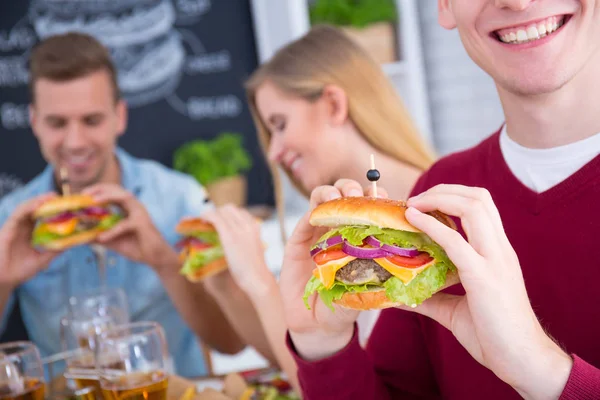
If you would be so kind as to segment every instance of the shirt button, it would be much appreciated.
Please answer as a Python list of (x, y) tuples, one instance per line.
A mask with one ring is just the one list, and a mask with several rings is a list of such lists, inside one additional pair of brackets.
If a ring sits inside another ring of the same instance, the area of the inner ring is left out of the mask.
[(116, 265), (116, 259), (114, 257), (110, 257), (108, 261), (109, 266), (111, 266), (111, 267)]

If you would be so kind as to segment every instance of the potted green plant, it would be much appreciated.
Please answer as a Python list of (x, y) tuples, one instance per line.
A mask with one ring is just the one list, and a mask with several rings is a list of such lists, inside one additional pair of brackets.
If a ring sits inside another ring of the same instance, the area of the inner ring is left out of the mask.
[(231, 132), (224, 132), (211, 140), (195, 140), (185, 143), (175, 151), (173, 160), (174, 168), (192, 176), (207, 190), (210, 200), (217, 205), (232, 203), (243, 207), (246, 202), (247, 184), (244, 173), (252, 167), (252, 158), (243, 146), (242, 135)]
[(398, 16), (395, 0), (314, 0), (309, 9), (310, 20), (312, 25), (321, 24), (328, 24), (338, 26), (369, 53), (378, 63), (390, 63), (398, 60), (397, 49), (396, 32), (395, 28)]

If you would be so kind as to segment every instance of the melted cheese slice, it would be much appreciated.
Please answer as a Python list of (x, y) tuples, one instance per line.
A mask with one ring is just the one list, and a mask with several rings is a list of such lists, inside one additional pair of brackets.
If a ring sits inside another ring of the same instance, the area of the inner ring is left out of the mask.
[(356, 259), (356, 257), (348, 256), (337, 260), (333, 260), (321, 265), (317, 264), (318, 267), (315, 271), (318, 273), (313, 272), (314, 275), (318, 277), (326, 288), (329, 288), (333, 286), (335, 279), (336, 272), (343, 267), (352, 261)]
[(391, 262), (385, 258), (377, 258), (372, 260), (374, 261), (391, 274), (399, 279), (406, 285), (412, 281), (418, 274), (436, 262), (433, 260), (428, 263), (418, 267), (410, 268), (402, 267), (395, 264)]
[(77, 218), (72, 218), (63, 222), (55, 223), (46, 223), (46, 230), (52, 233), (63, 236), (68, 235), (74, 232), (78, 223)]

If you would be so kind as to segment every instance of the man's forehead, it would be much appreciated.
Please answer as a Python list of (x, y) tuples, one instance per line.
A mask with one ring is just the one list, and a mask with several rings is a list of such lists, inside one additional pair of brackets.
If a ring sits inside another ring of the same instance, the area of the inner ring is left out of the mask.
[(53, 80), (45, 78), (39, 78), (34, 85), (35, 103), (70, 102), (77, 103), (81, 102), (98, 103), (104, 102), (109, 103), (113, 101), (112, 89), (109, 78), (105, 72), (99, 70), (99, 72), (69, 80), (62, 81)]

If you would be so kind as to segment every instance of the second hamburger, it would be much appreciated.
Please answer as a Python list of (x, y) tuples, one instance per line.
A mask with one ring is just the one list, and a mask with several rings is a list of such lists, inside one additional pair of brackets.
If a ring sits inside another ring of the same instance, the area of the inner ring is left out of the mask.
[(176, 228), (176, 232), (184, 237), (176, 246), (180, 251), (180, 259), (183, 263), (180, 273), (186, 276), (187, 279), (193, 282), (198, 282), (209, 276), (219, 273), (227, 268), (227, 263), (219, 239), (218, 234), (212, 224), (202, 218), (194, 217), (189, 217), (181, 220)]

